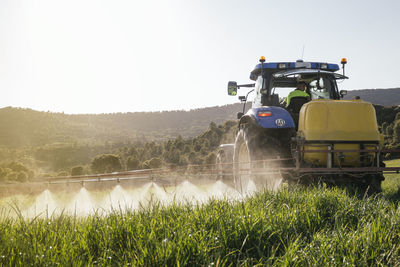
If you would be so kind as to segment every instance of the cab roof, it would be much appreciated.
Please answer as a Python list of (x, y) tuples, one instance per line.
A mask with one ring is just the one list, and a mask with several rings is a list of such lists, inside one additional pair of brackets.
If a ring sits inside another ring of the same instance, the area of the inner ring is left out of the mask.
[(309, 69), (325, 71), (330, 72), (334, 72), (340, 69), (338, 64), (318, 62), (305, 62), (301, 60), (297, 60), (296, 62), (270, 62), (262, 64), (257, 64), (252, 72), (251, 71), (250, 78), (252, 80), (256, 80), (261, 73), (262, 68), (266, 74), (271, 74), (287, 70), (302, 69)]

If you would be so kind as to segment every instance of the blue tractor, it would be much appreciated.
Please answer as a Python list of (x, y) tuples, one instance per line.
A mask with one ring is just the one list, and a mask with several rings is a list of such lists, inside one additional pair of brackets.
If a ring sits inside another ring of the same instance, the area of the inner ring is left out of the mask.
[[(265, 62), (265, 58), (261, 56), (260, 61), (251, 72), (250, 77), (255, 83), (239, 85), (231, 80), (228, 84), (228, 95), (237, 96), (240, 88), (254, 88), (239, 98), (243, 103), (243, 112), (238, 113), (238, 130), (234, 144), (221, 146), (218, 155), (226, 155), (229, 149), (233, 157), (224, 162), (233, 165), (233, 178), (236, 188), (243, 192), (252, 187), (264, 186), (275, 189), (283, 181), (302, 183), (313, 183), (318, 180), (336, 185), (354, 183), (378, 192), (383, 178), (382, 172), (384, 168), (380, 155), (383, 145), (383, 136), (379, 133), (374, 109), (372, 105), (359, 99), (349, 100), (341, 100), (347, 91), (338, 89), (337, 81), (347, 79), (343, 70), (348, 60), (341, 59), (343, 74), (338, 73), (339, 65), (321, 62), (305, 62), (301, 59), (294, 62)], [(251, 92), (255, 95), (250, 109), (245, 113), (245, 107)], [(304, 85), (301, 93), (290, 93), (299, 89), (299, 83)]]

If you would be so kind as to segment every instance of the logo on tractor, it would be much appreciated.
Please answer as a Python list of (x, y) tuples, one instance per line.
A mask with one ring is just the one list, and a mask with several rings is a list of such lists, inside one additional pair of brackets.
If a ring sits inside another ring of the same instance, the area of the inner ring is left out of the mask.
[(286, 124), (285, 120), (281, 119), (276, 119), (275, 122), (276, 125), (280, 127), (282, 127)]

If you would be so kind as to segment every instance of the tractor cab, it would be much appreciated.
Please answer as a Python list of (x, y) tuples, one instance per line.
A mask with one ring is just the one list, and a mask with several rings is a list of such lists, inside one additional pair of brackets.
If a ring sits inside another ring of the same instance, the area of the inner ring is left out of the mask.
[[(304, 62), (301, 60), (294, 62), (277, 62), (265, 63), (265, 58), (261, 56), (260, 64), (256, 65), (250, 75), (250, 79), (256, 82), (253, 84), (237, 85), (236, 82), (229, 82), (228, 87), (228, 95), (237, 95), (237, 89), (241, 87), (249, 87), (254, 86), (255, 97), (252, 102), (252, 107), (256, 108), (268, 106), (277, 106), (285, 108), (291, 113), (298, 113), (302, 105), (308, 101), (318, 99), (331, 99), (338, 100), (344, 96), (347, 92), (343, 90), (339, 92), (336, 81), (340, 79), (347, 79), (346, 76), (336, 73), (339, 69), (338, 65), (334, 64), (315, 62)], [(309, 96), (308, 98), (302, 97), (295, 97), (290, 105), (286, 99), (290, 92), (295, 90), (300, 82), (306, 85), (305, 91)], [(247, 97), (240, 97), (243, 102), (247, 102)], [(343, 68), (346, 63), (346, 59), (342, 59)]]

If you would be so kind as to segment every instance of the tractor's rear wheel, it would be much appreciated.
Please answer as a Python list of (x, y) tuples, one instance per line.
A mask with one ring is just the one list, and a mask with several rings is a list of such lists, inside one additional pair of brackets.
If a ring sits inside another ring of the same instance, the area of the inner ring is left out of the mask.
[(262, 188), (275, 189), (279, 188), (282, 181), (282, 177), (277, 170), (279, 167), (279, 161), (263, 161), (268, 160), (277, 159), (281, 154), (275, 138), (261, 129), (258, 129), (254, 127), (243, 127), (238, 133), (235, 141), (234, 156), (234, 180), (235, 188), (241, 193), (250, 193)]

